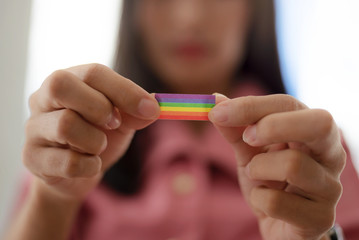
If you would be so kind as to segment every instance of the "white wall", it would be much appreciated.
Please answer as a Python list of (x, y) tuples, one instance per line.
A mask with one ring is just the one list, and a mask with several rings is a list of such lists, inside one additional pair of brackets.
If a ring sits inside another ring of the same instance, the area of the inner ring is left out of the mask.
[(359, 1), (355, 0), (277, 0), (279, 13), (279, 40), (281, 45), (280, 52), (282, 56), (285, 76), (294, 86), (296, 96), (309, 106), (313, 108), (324, 108), (331, 112), (343, 132), (354, 158), (354, 162), (359, 169), (359, 93)]
[[(95, 62), (111, 65), (116, 40), (121, 0), (32, 0), (0, 0), (0, 105), (1, 109), (0, 128), (0, 148), (1, 152), (0, 167), (0, 238), (6, 227), (10, 212), (19, 189), (24, 169), (21, 160), (21, 152), (24, 136), (23, 129), (24, 121), (28, 116), (27, 100), (30, 94), (38, 89), (44, 79), (54, 70), (80, 64)], [(31, 29), (29, 34), (30, 21)]]
[(18, 178), (21, 167), (21, 147), (23, 143), (24, 102), (23, 99), (25, 76), (28, 35), (31, 1), (29, 0), (1, 0), (0, 3), (0, 151), (1, 155), (0, 160), (0, 237), (4, 230), (6, 223), (6, 219), (17, 188)]
[(44, 79), (55, 70), (81, 64), (96, 62), (110, 66), (112, 64), (113, 54), (117, 40), (118, 30), (122, 0), (58, 0), (33, 0), (33, 13), (31, 18), (32, 26), (29, 45), (29, 63), (27, 75), (26, 97), (39, 88)]

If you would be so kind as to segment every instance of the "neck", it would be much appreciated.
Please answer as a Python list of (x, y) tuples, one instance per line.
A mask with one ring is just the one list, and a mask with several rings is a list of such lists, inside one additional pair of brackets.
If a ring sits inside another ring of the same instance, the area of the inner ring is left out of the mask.
[(226, 95), (228, 95), (231, 91), (232, 87), (230, 83), (232, 83), (229, 81), (225, 81), (215, 84), (191, 84), (175, 86), (170, 86), (170, 90), (173, 92), (177, 93), (196, 94), (207, 94), (220, 93)]

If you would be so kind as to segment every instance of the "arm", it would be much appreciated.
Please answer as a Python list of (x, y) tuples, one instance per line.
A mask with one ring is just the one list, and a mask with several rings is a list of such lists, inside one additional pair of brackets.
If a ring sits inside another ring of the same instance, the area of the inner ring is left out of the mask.
[(35, 179), (32, 185), (28, 196), (22, 206), (21, 210), (14, 220), (5, 239), (18, 240), (26, 239), (31, 240), (37, 240), (48, 239), (59, 240), (68, 239), (72, 225), (80, 205), (80, 202), (67, 199), (62, 199), (46, 190), (46, 186), (40, 181), (42, 180)]

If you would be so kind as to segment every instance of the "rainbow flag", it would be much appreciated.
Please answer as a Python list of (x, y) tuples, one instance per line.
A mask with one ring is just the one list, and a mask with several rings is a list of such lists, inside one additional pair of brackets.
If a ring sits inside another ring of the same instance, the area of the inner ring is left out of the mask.
[(201, 120), (205, 121), (208, 120), (208, 113), (215, 105), (215, 95), (189, 94), (162, 94), (156, 93), (155, 97), (159, 103), (161, 111), (159, 119), (185, 120)]

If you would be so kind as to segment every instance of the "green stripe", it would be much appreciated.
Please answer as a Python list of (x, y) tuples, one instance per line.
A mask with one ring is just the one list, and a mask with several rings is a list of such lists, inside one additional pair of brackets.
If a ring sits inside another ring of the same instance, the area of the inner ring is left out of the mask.
[(165, 102), (159, 102), (160, 107), (161, 106), (168, 107), (196, 107), (211, 108), (215, 106), (215, 104), (205, 103), (181, 103)]

